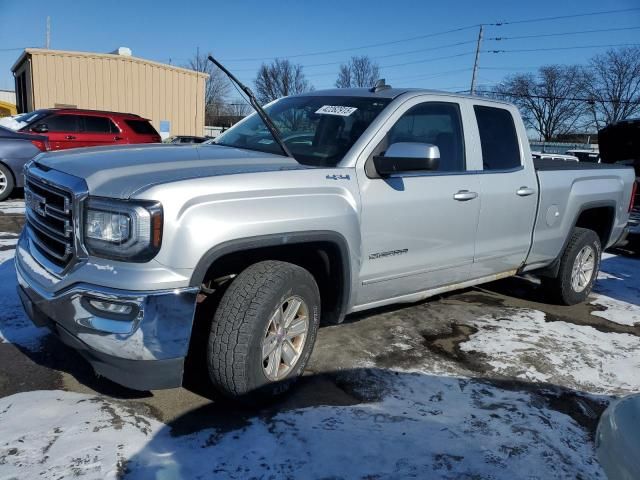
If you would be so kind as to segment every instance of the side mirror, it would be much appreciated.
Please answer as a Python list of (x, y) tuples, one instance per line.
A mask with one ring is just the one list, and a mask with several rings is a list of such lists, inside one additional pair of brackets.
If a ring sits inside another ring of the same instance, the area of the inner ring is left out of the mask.
[(40, 123), (31, 128), (31, 131), (38, 133), (47, 133), (49, 130), (47, 124), (41, 123)]
[(440, 156), (439, 148), (433, 144), (405, 142), (391, 144), (383, 156), (375, 156), (373, 160), (376, 171), (382, 178), (393, 174), (399, 173), (421, 171), (433, 171), (438, 169)]

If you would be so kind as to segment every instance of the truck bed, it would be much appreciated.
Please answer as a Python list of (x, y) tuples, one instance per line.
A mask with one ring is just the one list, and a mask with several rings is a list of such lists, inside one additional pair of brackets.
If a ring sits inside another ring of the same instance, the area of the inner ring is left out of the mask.
[(607, 241), (602, 245), (603, 249), (610, 245), (618, 239), (627, 223), (628, 215), (626, 209), (616, 209), (616, 205), (628, 206), (630, 199), (629, 193), (636, 178), (633, 169), (625, 165), (549, 160), (535, 160), (534, 165), (538, 181), (539, 193), (538, 210), (533, 233), (532, 244), (527, 261), (529, 268), (547, 263), (557, 258), (562, 251), (566, 240), (585, 206), (601, 209), (601, 213), (607, 215), (611, 214), (613, 219)]
[(534, 159), (534, 166), (536, 171), (574, 170), (597, 170), (601, 169), (605, 170), (614, 169), (622, 169), (629, 168), (629, 165), (613, 164), (608, 164), (584, 162), (566, 161), (562, 161), (550, 159)]

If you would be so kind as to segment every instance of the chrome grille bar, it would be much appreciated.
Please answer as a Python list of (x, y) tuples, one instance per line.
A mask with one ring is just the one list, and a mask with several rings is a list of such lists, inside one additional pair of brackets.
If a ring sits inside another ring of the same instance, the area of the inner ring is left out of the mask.
[(63, 268), (68, 265), (73, 256), (73, 214), (72, 210), (73, 198), (71, 193), (44, 182), (32, 175), (27, 174), (25, 184), (25, 197), (26, 219), (33, 245), (46, 257), (58, 267)]

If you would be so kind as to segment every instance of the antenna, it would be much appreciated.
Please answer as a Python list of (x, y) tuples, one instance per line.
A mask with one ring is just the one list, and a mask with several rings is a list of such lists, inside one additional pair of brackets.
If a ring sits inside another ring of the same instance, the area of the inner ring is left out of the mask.
[(379, 92), (380, 91), (392, 88), (391, 86), (386, 84), (385, 79), (378, 79), (375, 83), (375, 85), (369, 89), (370, 92), (375, 93)]

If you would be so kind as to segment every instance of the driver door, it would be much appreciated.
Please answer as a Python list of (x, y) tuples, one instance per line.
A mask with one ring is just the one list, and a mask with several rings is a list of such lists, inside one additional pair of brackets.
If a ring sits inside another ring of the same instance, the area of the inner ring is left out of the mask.
[(36, 127), (40, 125), (45, 125), (47, 129), (46, 134), (49, 140), (51, 150), (58, 150), (78, 147), (83, 145), (79, 143), (79, 138), (80, 126), (78, 120), (78, 116), (74, 115), (55, 114), (45, 118), (37, 123)]
[[(480, 209), (478, 168), (476, 158), (467, 154), (462, 111), (467, 107), (464, 99), (452, 101), (451, 97), (443, 97), (442, 102), (429, 95), (430, 102), (420, 101), (419, 97), (409, 101), (394, 113), (372, 142), (373, 149), (363, 153), (357, 171), (362, 201), (361, 223), (363, 250), (360, 278), (362, 284), (355, 309), (359, 309), (399, 301), (405, 296), (470, 279), (474, 254), (475, 238)], [(384, 178), (376, 178), (373, 156), (382, 154), (391, 144), (399, 142), (415, 142), (436, 145), (440, 152), (439, 170), (400, 173)]]

